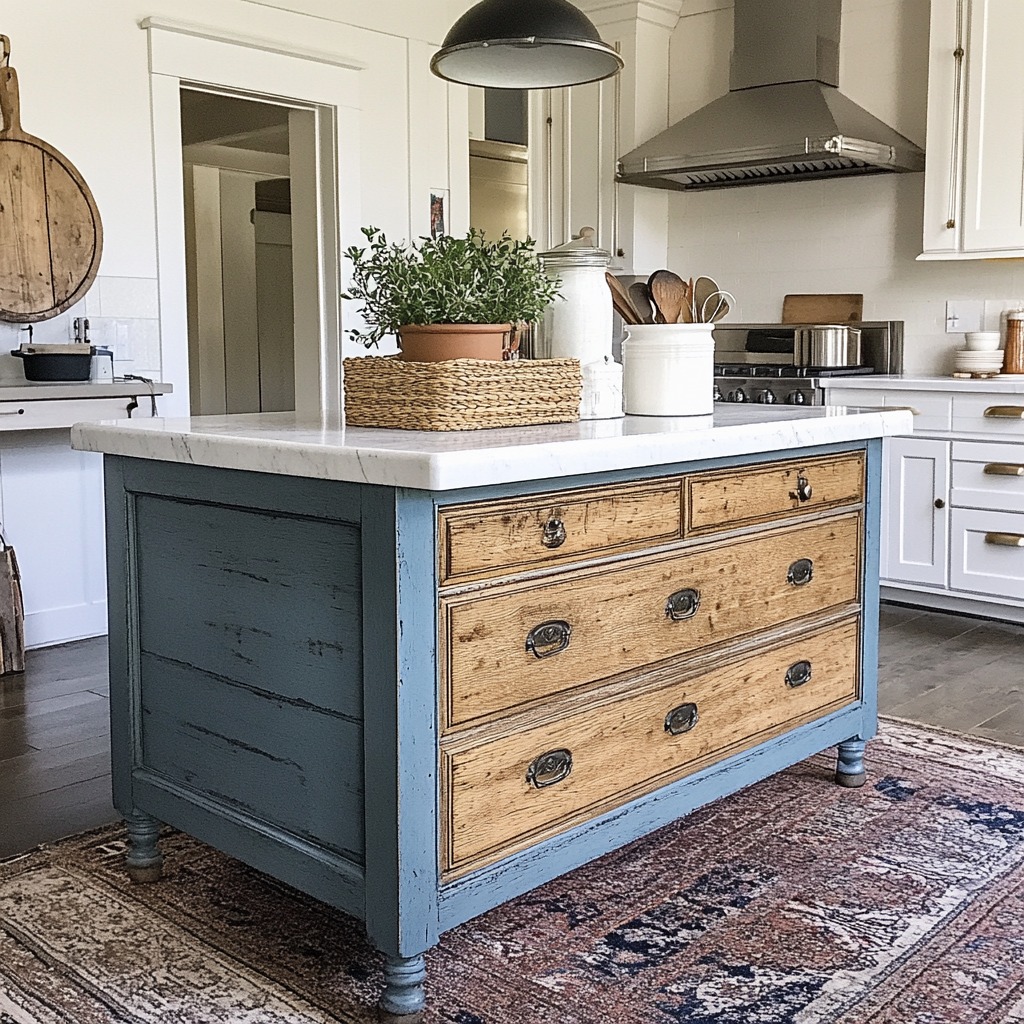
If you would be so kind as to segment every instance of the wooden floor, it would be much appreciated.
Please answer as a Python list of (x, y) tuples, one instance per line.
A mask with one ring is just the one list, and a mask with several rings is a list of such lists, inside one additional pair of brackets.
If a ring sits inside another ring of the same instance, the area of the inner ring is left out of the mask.
[[(108, 700), (105, 639), (97, 639), (28, 653), (25, 675), (0, 679), (0, 859), (42, 843), (113, 821), (117, 818), (110, 801)], [(882, 713), (1024, 747), (1024, 627), (885, 604), (881, 616), (880, 653), (880, 705)]]

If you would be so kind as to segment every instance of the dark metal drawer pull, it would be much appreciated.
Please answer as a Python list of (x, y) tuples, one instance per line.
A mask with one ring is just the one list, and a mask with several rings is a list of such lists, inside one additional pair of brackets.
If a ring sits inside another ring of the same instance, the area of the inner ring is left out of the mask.
[(790, 666), (785, 677), (785, 682), (788, 687), (792, 688), (796, 688), (804, 685), (810, 681), (812, 677), (812, 666), (810, 661), (799, 661)]
[(701, 600), (699, 590), (688, 588), (676, 592), (670, 595), (666, 602), (665, 615), (674, 621), (681, 621), (691, 618), (697, 613)]
[(1024, 420), (1024, 406), (996, 406), (986, 408), (984, 414), (985, 418), (995, 418)]
[(803, 586), (812, 581), (813, 575), (813, 562), (811, 559), (803, 558), (792, 563), (789, 567), (787, 575), (787, 579), (789, 583), (795, 586)]
[(557, 749), (539, 755), (529, 766), (526, 773), (526, 781), (538, 789), (554, 785), (562, 781), (570, 775), (573, 765), (572, 752), (567, 749)]
[(985, 534), (985, 543), (991, 545), (1011, 547), (1024, 547), (1024, 535), (1011, 533), (995, 532), (990, 532)]
[(697, 704), (693, 703), (685, 703), (669, 711), (665, 718), (664, 729), (672, 735), (680, 735), (693, 729), (698, 722), (699, 716)]
[(532, 629), (527, 636), (525, 644), (527, 651), (532, 653), (539, 659), (555, 655), (563, 651), (569, 646), (571, 635), (571, 625), (565, 620), (554, 620), (542, 623)]
[(545, 524), (543, 532), (542, 543), (549, 548), (556, 548), (560, 546), (565, 542), (567, 535), (563, 521), (558, 518), (552, 518)]
[(797, 485), (795, 490), (790, 492), (790, 497), (803, 502), (809, 501), (812, 497), (813, 493), (813, 489), (810, 483), (806, 477), (802, 475), (798, 475)]
[(983, 471), (985, 475), (1009, 476), (1013, 476), (1017, 477), (1024, 476), (1024, 465), (1000, 463), (986, 464)]

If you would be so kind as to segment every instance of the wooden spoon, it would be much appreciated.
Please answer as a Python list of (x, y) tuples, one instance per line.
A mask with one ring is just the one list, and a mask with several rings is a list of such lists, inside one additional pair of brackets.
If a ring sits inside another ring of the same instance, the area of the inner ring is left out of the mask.
[[(715, 303), (711, 298), (721, 291), (716, 282), (708, 276), (700, 276), (694, 281), (692, 300), (693, 320), (700, 323), (707, 322), (715, 309)], [(709, 307), (709, 299), (712, 301)]]
[(615, 276), (606, 270), (605, 277), (610, 290), (614, 309), (627, 324), (638, 324), (642, 322), (641, 314), (634, 306), (627, 291)]
[(686, 303), (686, 284), (677, 274), (668, 270), (657, 270), (648, 279), (648, 286), (651, 296), (663, 323), (677, 323)]
[(649, 324), (654, 323), (655, 313), (647, 283), (642, 282), (633, 282), (628, 289), (628, 294), (634, 307), (640, 315), (643, 323)]

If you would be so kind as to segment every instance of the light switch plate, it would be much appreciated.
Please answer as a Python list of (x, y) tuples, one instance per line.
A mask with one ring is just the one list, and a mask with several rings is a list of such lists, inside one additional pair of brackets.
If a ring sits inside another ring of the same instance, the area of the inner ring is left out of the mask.
[(982, 331), (985, 307), (985, 300), (960, 300), (947, 300), (945, 327), (946, 333), (960, 333)]

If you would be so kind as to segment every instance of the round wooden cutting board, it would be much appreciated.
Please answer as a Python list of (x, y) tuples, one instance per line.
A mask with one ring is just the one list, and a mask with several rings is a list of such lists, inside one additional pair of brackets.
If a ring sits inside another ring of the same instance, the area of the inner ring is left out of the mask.
[(17, 72), (6, 65), (9, 52), (8, 38), (0, 36), (0, 112), (4, 121), (0, 136), (0, 320), (28, 323), (56, 317), (84, 296), (97, 274), (102, 248), (102, 227), (95, 201), (83, 178), (69, 160), (49, 144), (21, 130)]

